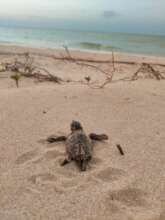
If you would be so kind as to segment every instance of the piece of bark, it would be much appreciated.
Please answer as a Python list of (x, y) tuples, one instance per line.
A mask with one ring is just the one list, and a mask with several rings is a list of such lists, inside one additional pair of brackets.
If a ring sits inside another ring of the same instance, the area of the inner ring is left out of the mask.
[(124, 152), (120, 144), (117, 144), (116, 146), (118, 149), (121, 155), (124, 155)]

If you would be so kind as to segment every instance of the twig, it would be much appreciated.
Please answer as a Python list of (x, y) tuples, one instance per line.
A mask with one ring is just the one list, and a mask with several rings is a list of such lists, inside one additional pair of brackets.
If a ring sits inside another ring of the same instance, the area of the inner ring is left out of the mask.
[(124, 155), (124, 152), (120, 144), (117, 144), (116, 146), (118, 149), (121, 155)]

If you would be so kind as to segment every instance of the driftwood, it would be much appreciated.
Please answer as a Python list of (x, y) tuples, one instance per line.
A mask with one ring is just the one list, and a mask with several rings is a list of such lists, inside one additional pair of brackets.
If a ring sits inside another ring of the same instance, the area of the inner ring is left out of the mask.
[[(53, 54), (44, 53), (34, 52), (32, 52), (28, 53), (35, 56), (46, 57), (51, 58), (57, 60), (69, 60), (71, 59), (67, 56), (68, 55), (64, 56), (60, 54), (60, 56), (57, 56)], [(93, 63), (102, 63), (100, 64), (112, 63), (113, 61), (108, 59), (108, 60), (89, 59), (88, 57), (88, 59), (84, 58), (86, 59), (80, 58), (76, 58), (77, 61), (79, 61)], [(13, 52), (8, 52), (0, 51), (0, 55), (5, 55), (16, 56), (20, 56), (24, 57), (25, 55), (25, 53)], [(137, 65), (137, 62), (131, 61), (118, 60), (114, 60), (114, 63), (117, 64), (124, 64), (133, 65)], [(165, 67), (165, 64), (159, 63), (149, 63), (149, 62), (147, 63), (153, 66), (158, 66)]]
[[(59, 55), (61, 56), (56, 56), (52, 54), (43, 53), (35, 52), (30, 52), (29, 54), (36, 56), (45, 57), (51, 58), (57, 60), (69, 60), (71, 59), (67, 56)], [(93, 63), (102, 63), (100, 64), (112, 63), (114, 61), (109, 60), (110, 59), (106, 60), (102, 60), (94, 59), (96, 60), (90, 59), (76, 58), (77, 61), (79, 61)], [(3, 55), (18, 56), (16, 55), (24, 57), (25, 55), (25, 53), (11, 52), (5, 52), (1, 51), (0, 54), (1, 55)], [(114, 60), (115, 65), (116, 64), (124, 64), (133, 65), (137, 65), (137, 62), (129, 61), (118, 60)], [(147, 63), (153, 66), (158, 66), (165, 67), (165, 64), (157, 63)]]

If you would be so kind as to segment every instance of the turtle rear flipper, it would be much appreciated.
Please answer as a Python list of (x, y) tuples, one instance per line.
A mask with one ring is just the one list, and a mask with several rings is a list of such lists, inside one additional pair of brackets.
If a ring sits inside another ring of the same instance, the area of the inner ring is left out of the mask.
[(82, 160), (81, 163), (81, 168), (80, 166), (81, 171), (86, 171), (87, 167), (87, 163), (89, 163), (85, 160)]
[(100, 134), (90, 133), (89, 136), (91, 140), (100, 141), (108, 140), (108, 138), (109, 140), (108, 135), (104, 134)]
[(64, 166), (70, 162), (70, 161), (66, 159), (65, 158), (61, 164), (61, 166)]
[(52, 143), (57, 142), (61, 142), (66, 141), (67, 137), (65, 136), (58, 136), (52, 135), (47, 138), (47, 142)]

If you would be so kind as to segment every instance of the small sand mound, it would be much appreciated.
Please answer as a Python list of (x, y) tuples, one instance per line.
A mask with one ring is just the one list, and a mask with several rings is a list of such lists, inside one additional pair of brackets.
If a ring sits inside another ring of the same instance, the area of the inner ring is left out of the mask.
[(109, 167), (101, 171), (97, 174), (96, 173), (96, 177), (102, 180), (103, 181), (107, 182), (111, 182), (117, 180), (118, 180), (123, 176), (125, 176), (125, 172), (123, 170)]

